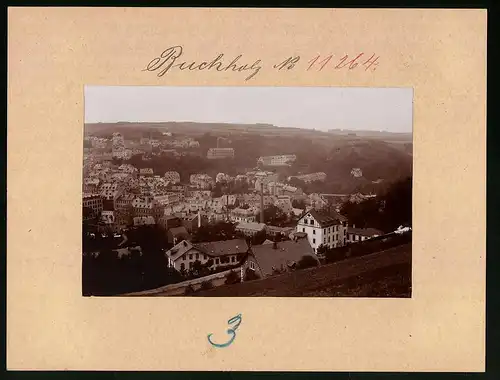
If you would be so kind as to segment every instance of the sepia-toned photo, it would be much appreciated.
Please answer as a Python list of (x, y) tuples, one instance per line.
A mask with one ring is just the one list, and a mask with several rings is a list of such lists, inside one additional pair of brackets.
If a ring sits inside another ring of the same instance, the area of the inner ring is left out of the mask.
[(85, 110), (82, 199), (82, 292), (85, 296), (303, 297), (379, 297), (410, 298), (412, 291), (412, 125), (413, 89), (405, 88), (293, 87), (188, 87), (86, 86), (85, 91)]

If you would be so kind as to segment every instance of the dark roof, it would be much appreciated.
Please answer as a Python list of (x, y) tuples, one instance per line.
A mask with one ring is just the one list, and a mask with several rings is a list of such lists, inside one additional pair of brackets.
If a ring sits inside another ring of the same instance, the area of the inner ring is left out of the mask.
[(180, 218), (174, 215), (167, 215), (163, 217), (165, 218), (165, 220), (179, 219)]
[(255, 246), (252, 246), (252, 251), (262, 272), (263, 276), (268, 276), (273, 274), (273, 267), (277, 269), (285, 269), (294, 262), (298, 263), (304, 255), (310, 256), (314, 258), (318, 261), (318, 258), (314, 254), (312, 248), (306, 239), (302, 239), (295, 241), (291, 240), (277, 243), (276, 250), (272, 244), (267, 244)]
[(247, 252), (249, 248), (247, 242), (243, 239), (234, 239), (230, 240), (213, 242), (209, 242), (193, 244), (193, 246), (202, 252), (210, 256), (218, 256), (231, 255), (243, 253)]
[(371, 237), (372, 236), (376, 235), (380, 236), (385, 234), (383, 232), (374, 228), (358, 228), (348, 227), (347, 232), (350, 233), (358, 235)]
[(299, 239), (301, 238), (305, 238), (307, 237), (307, 233), (303, 232), (293, 232), (293, 236)]
[(309, 214), (323, 227), (329, 226), (334, 224), (338, 224), (340, 222), (346, 222), (347, 218), (334, 211), (330, 212), (329, 215), (322, 213), (321, 213), (314, 209), (312, 209), (304, 213), (301, 218), (308, 214)]

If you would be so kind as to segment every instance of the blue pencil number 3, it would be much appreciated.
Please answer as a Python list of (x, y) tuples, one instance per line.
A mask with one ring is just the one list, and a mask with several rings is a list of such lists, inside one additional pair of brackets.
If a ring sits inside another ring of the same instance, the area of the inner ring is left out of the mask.
[(207, 338), (208, 338), (209, 343), (215, 347), (220, 348), (226, 347), (232, 344), (236, 336), (236, 331), (241, 323), (242, 319), (241, 313), (237, 315), (228, 320), (228, 325), (232, 326), (227, 331), (227, 333), (231, 336), (227, 342), (222, 344), (218, 344), (213, 342), (211, 338), (213, 334), (209, 334)]

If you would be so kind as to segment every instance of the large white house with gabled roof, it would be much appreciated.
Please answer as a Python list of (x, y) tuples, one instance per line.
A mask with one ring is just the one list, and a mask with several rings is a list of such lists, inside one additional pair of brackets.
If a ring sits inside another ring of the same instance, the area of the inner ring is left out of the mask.
[(317, 253), (317, 248), (322, 244), (330, 248), (334, 248), (342, 246), (346, 244), (347, 234), (347, 219), (343, 216), (334, 212), (329, 215), (324, 214), (312, 209), (304, 214), (298, 221), (296, 231), (299, 232), (306, 233), (309, 242), (315, 253)]

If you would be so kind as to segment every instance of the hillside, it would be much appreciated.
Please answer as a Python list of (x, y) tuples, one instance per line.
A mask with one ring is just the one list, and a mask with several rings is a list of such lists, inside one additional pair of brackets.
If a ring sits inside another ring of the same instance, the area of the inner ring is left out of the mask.
[[(209, 290), (196, 292), (192, 296), (209, 297), (261, 297), (265, 296), (284, 297), (397, 297), (406, 298), (411, 297), (411, 243), (380, 252), (314, 268), (292, 272), (264, 279), (230, 285), (225, 285)], [(154, 296), (163, 296), (160, 292)]]

